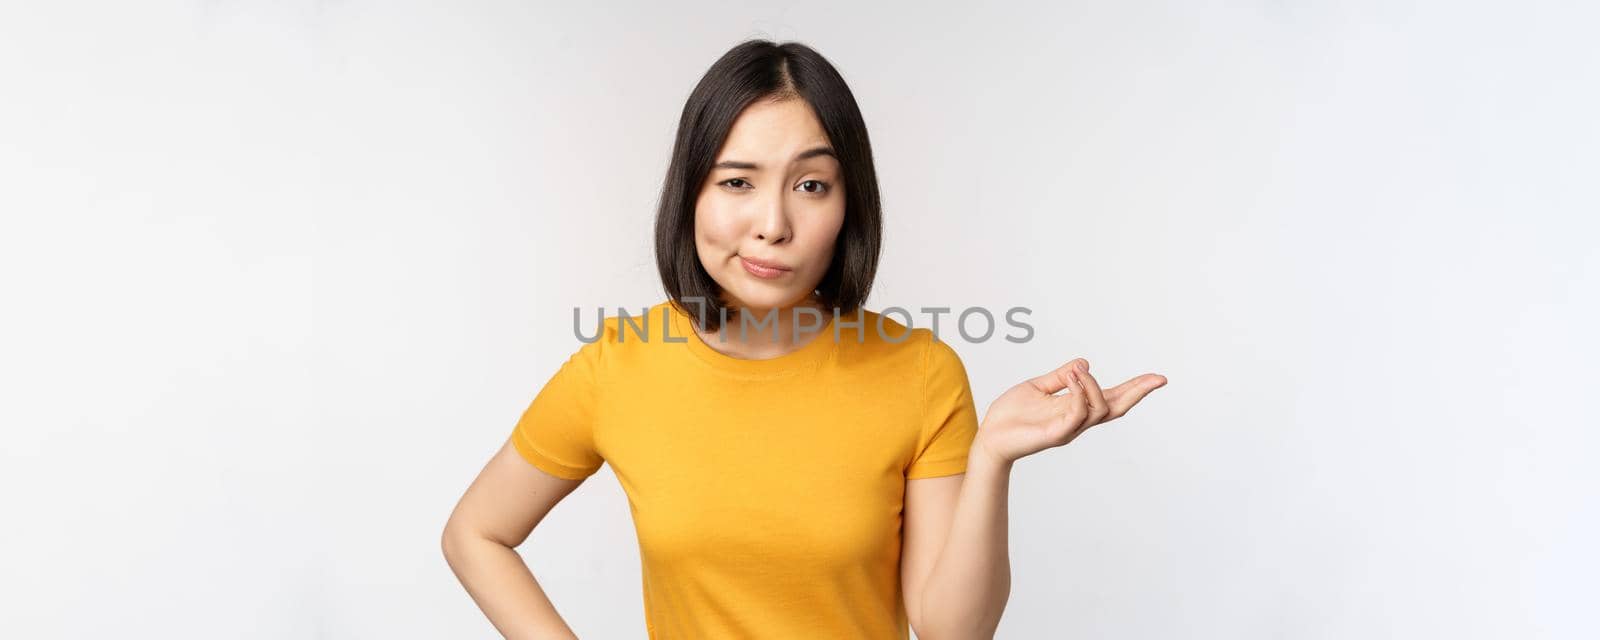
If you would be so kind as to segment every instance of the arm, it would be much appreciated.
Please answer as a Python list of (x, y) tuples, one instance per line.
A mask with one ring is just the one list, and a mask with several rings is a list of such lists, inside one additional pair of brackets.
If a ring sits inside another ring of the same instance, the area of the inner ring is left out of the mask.
[(504, 637), (514, 639), (575, 638), (515, 549), (558, 502), (583, 482), (552, 476), (523, 460), (508, 440), (474, 480), (453, 511), (443, 531), (442, 546), (447, 563), (483, 613)]
[[(1124, 415), (1148, 393), (1166, 384), (1166, 377), (1148, 373), (1106, 390), (1088, 373), (1088, 361), (1077, 358), (1059, 368), (1014, 386), (992, 403), (970, 447), (965, 474), (908, 481), (904, 511), (905, 537), (902, 566), (907, 612), (914, 630), (922, 640), (993, 638), (1009, 595), (1010, 583), (1007, 500), (1011, 467), (1016, 460), (1043, 450), (1067, 444), (1089, 428)], [(1067, 395), (1054, 395), (1066, 388)]]
[(902, 579), (911, 626), (920, 640), (992, 638), (1008, 600), (1010, 589), (1007, 501), (1011, 462), (995, 460), (975, 445), (969, 456), (965, 474), (907, 481), (905, 513), (905, 544)]

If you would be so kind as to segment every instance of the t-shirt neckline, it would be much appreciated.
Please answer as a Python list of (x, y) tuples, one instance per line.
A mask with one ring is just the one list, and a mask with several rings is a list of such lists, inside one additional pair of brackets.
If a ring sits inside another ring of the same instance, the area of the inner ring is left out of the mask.
[(807, 341), (797, 349), (776, 357), (761, 359), (750, 359), (738, 358), (721, 352), (706, 343), (693, 328), (695, 320), (693, 315), (668, 301), (667, 305), (672, 319), (673, 342), (681, 339), (689, 352), (697, 359), (716, 369), (741, 376), (760, 377), (784, 376), (812, 370), (834, 353), (837, 343), (833, 336), (835, 320), (831, 312), (823, 313), (823, 327), (813, 332), (806, 332), (800, 337)]

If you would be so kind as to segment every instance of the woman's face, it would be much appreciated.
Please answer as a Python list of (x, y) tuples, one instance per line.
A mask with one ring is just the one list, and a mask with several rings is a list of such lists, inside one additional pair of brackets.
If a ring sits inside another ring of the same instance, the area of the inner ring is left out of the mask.
[(695, 202), (695, 242), (701, 264), (720, 286), (728, 303), (757, 310), (788, 307), (805, 301), (821, 281), (831, 263), (834, 245), (846, 212), (841, 170), (824, 130), (807, 103), (797, 98), (776, 102), (760, 100), (751, 104), (737, 117)]

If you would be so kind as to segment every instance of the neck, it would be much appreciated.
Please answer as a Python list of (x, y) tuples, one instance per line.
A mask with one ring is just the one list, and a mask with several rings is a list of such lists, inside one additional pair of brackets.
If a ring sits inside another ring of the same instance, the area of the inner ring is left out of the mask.
[(803, 301), (783, 307), (755, 308), (730, 307), (727, 320), (716, 332), (708, 334), (695, 327), (707, 345), (730, 356), (743, 359), (764, 359), (776, 357), (795, 351), (815, 339), (830, 339), (820, 331), (831, 318), (831, 309), (827, 309), (811, 295)]

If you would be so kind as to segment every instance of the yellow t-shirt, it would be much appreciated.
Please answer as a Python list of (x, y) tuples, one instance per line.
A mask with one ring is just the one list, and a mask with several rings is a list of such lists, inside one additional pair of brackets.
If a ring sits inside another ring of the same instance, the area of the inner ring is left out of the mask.
[(648, 635), (652, 639), (796, 638), (907, 639), (909, 635), (900, 582), (901, 514), (906, 480), (962, 473), (979, 424), (965, 369), (957, 353), (925, 327), (910, 330), (890, 317), (863, 309), (859, 315), (820, 319), (823, 330), (800, 336), (805, 345), (777, 359), (741, 360), (714, 350), (692, 330), (693, 316), (665, 301), (653, 305), (645, 318), (606, 317), (600, 339), (580, 346), (540, 390), (515, 427), (512, 438), (523, 458), (551, 475), (581, 480), (609, 463), (627, 495), (638, 539)]

